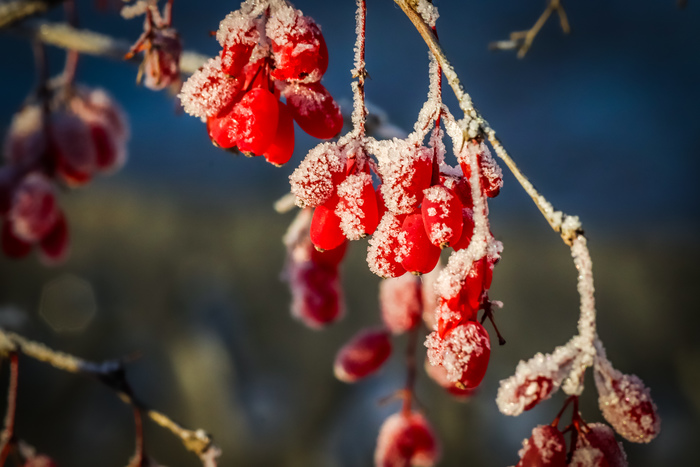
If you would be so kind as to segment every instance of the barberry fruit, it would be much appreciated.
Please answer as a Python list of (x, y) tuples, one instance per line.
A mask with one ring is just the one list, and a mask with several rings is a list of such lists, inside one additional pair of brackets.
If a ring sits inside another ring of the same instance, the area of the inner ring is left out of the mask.
[(485, 375), (490, 355), (490, 342), (488, 334), (482, 325), (476, 321), (467, 321), (448, 331), (443, 338), (436, 332), (431, 333), (427, 338), (425, 345), (428, 349), (428, 357), (432, 365), (441, 365), (446, 369), (448, 380), (458, 383), (467, 388), (473, 388), (479, 385)]
[(384, 329), (377, 329), (375, 330), (366, 330), (362, 331), (355, 336), (345, 345), (341, 348), (336, 357), (334, 365), (334, 375), (340, 380), (347, 383), (353, 383), (374, 373), (381, 367), (391, 354), (392, 349), (391, 342), (388, 331)]
[(424, 467), (431, 467), (438, 462), (440, 454), (438, 442), (431, 426), (421, 414), (414, 412), (406, 414), (402, 412), (392, 415), (384, 421), (380, 429), (375, 452), (375, 467), (419, 466)]
[(401, 248), (398, 255), (401, 265), (408, 271), (414, 274), (424, 274), (430, 272), (436, 265), (440, 256), (440, 248), (431, 243), (424, 226), (423, 216), (418, 212), (406, 216), (402, 226), (402, 231), (399, 237), (399, 241)]
[(424, 226), (430, 242), (437, 247), (444, 248), (452, 245), (461, 239), (463, 223), (462, 203), (452, 190), (440, 185), (436, 185), (425, 190), (421, 210)]
[(382, 319), (384, 323), (391, 332), (395, 334), (400, 334), (415, 328), (420, 321), (423, 306), (422, 297), (422, 287), (420, 278), (410, 274), (404, 274), (402, 277), (385, 279), (380, 282), (379, 291), (379, 300)]
[(548, 425), (534, 427), (530, 438), (523, 441), (523, 448), (519, 451), (520, 459), (516, 467), (564, 467), (567, 465), (566, 458), (566, 447), (563, 434), (555, 427)]

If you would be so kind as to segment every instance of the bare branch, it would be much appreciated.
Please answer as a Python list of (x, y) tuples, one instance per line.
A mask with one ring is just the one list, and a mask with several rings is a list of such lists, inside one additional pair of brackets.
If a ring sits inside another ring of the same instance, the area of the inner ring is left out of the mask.
[(205, 465), (215, 466), (212, 460), (220, 451), (213, 443), (212, 439), (204, 430), (190, 430), (182, 427), (166, 415), (149, 408), (135, 396), (125, 374), (124, 360), (111, 360), (99, 363), (87, 361), (65, 353), (53, 350), (43, 344), (29, 340), (17, 334), (6, 331), (0, 328), (0, 353), (11, 355), (15, 352), (19, 352), (31, 358), (47, 363), (57, 369), (71, 373), (82, 374), (94, 377), (114, 390), (122, 401), (147, 415), (150, 419), (160, 426), (166, 429), (178, 437), (186, 449), (196, 454)]

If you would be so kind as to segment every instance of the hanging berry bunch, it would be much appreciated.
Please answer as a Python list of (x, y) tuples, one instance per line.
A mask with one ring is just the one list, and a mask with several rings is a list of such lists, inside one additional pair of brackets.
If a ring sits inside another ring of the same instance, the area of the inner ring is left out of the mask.
[(5, 165), (0, 170), (0, 216), (2, 220), (2, 249), (7, 256), (15, 258), (26, 256), (36, 244), (43, 262), (51, 264), (62, 261), (67, 255), (69, 243), (67, 220), (57, 201), (57, 187), (71, 188), (84, 186), (97, 174), (108, 174), (117, 171), (126, 161), (126, 145), (129, 130), (124, 114), (116, 102), (102, 89), (62, 84), (55, 83), (30, 99), (14, 117), (4, 142)]
[(210, 60), (184, 83), (179, 97), (186, 112), (206, 121), (209, 135), (214, 144), (225, 149), (235, 148), (249, 156), (263, 156), (273, 165), (281, 165), (290, 160), (294, 147), (294, 121), (311, 136), (322, 139), (332, 138), (340, 132), (343, 122), (339, 107), (320, 81), (328, 66), (328, 51), (321, 31), (314, 21), (283, 0), (253, 1), (243, 2), (240, 9), (231, 13), (221, 22), (216, 37), (222, 47), (221, 53)]
[(122, 8), (122, 16), (127, 19), (144, 15), (144, 31), (126, 55), (124, 59), (130, 59), (138, 53), (143, 52), (144, 57), (137, 74), (137, 84), (142, 82), (147, 88), (157, 91), (169, 87), (174, 87), (177, 92), (181, 82), (179, 61), (182, 51), (182, 45), (178, 33), (172, 26), (172, 8), (173, 0), (167, 0), (163, 9), (163, 13), (158, 9), (157, 0), (140, 0), (131, 5), (127, 5)]

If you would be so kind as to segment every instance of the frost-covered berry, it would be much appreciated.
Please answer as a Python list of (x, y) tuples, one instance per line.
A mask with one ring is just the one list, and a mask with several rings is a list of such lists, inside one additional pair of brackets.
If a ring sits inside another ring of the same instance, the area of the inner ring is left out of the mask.
[(324, 250), (331, 250), (336, 248), (342, 244), (346, 239), (340, 225), (341, 221), (335, 212), (335, 206), (332, 199), (325, 204), (316, 207), (314, 211), (310, 229), (311, 240), (315, 247)]
[(27, 105), (14, 115), (4, 142), (3, 150), (6, 161), (10, 164), (18, 165), (23, 164), (28, 165), (40, 159), (46, 149), (46, 139), (43, 130), (43, 112), (40, 105)]
[(303, 131), (316, 138), (323, 139), (329, 139), (335, 137), (342, 130), (343, 118), (338, 105), (325, 87), (319, 83), (309, 83), (307, 84), (289, 84), (284, 91), (286, 101), (292, 115)]
[(67, 221), (61, 212), (59, 218), (47, 235), (42, 238), (39, 243), (39, 255), (41, 260), (48, 265), (54, 265), (63, 262), (68, 255), (69, 249), (69, 235)]
[(473, 388), (479, 385), (485, 375), (490, 356), (490, 342), (488, 334), (482, 325), (476, 321), (468, 321), (453, 328), (442, 337), (436, 332), (431, 333), (427, 338), (425, 344), (428, 349), (428, 357), (432, 365), (440, 365), (445, 368), (448, 380), (462, 385), (467, 388)]
[(376, 467), (406, 467), (410, 466), (431, 467), (438, 462), (440, 454), (439, 444), (431, 426), (423, 416), (416, 412), (405, 414), (401, 412), (392, 415), (384, 421), (380, 429), (374, 458)]
[(234, 132), (237, 148), (243, 152), (261, 156), (273, 142), (277, 133), (277, 128), (279, 117), (278, 101), (270, 91), (264, 88), (253, 88), (245, 94), (241, 100), (232, 107), (231, 118), (237, 122)]
[(427, 358), (425, 361), (424, 367), (427, 374), (434, 382), (446, 390), (450, 394), (459, 400), (464, 401), (473, 396), (478, 389), (462, 387), (458, 386), (455, 382), (451, 381), (447, 378), (447, 373), (444, 367), (431, 365)]
[(189, 79), (184, 83), (178, 96), (185, 112), (193, 116), (202, 118), (217, 116), (234, 102), (243, 90), (243, 80), (226, 75), (222, 70), (222, 64), (220, 56), (211, 59), (201, 68), (191, 75)]
[(658, 435), (660, 428), (660, 418), (657, 412), (657, 408), (651, 397), (649, 390), (638, 376), (624, 374), (613, 368), (604, 355), (598, 355), (595, 360), (594, 369), (595, 381), (599, 396), (599, 406), (605, 418), (612, 426), (618, 434), (630, 441), (640, 443), (648, 443)]
[(379, 166), (379, 171), (382, 178), (382, 194), (388, 210), (395, 214), (410, 214), (418, 209), (423, 198), (423, 191), (430, 186), (432, 174), (432, 150), (422, 146), (417, 147), (413, 144), (400, 140), (394, 140), (382, 153), (377, 155)]
[(402, 231), (399, 237), (399, 242), (401, 246), (398, 254), (401, 265), (408, 271), (414, 274), (424, 274), (430, 272), (436, 265), (440, 256), (440, 248), (431, 243), (424, 226), (423, 217), (419, 212), (406, 216), (402, 226)]
[(344, 148), (334, 143), (323, 143), (312, 149), (290, 177), (291, 192), (296, 195), (299, 205), (313, 207), (326, 203), (336, 192), (336, 187), (344, 180), (347, 162), (346, 152)]
[(346, 237), (351, 240), (357, 240), (374, 233), (379, 222), (375, 191), (372, 182), (372, 178), (369, 173), (361, 172), (356, 174), (348, 175), (344, 181), (337, 187), (337, 193), (339, 200), (335, 210), (336, 215), (340, 218), (340, 225)]
[(60, 216), (60, 209), (57, 202), (53, 185), (45, 176), (39, 173), (31, 173), (20, 182), (14, 193), (13, 200), (8, 215), (14, 235), (25, 242), (32, 243), (37, 242), (47, 235), (57, 222)]
[(467, 248), (471, 242), (474, 230), (473, 210), (469, 208), (462, 208), (462, 231), (460, 236), (458, 240), (451, 244), (451, 247), (456, 251), (458, 251)]
[(97, 156), (89, 126), (77, 116), (71, 113), (60, 111), (51, 114), (49, 126), (50, 138), (50, 153), (53, 157), (57, 174), (70, 187), (83, 185), (90, 181), (97, 168)]
[(549, 398), (557, 391), (568, 374), (575, 359), (581, 350), (572, 344), (564, 346), (557, 347), (552, 354), (546, 354), (538, 353), (528, 361), (520, 361), (517, 366), (515, 374), (509, 378), (501, 381), (496, 401), (500, 411), (507, 415), (517, 416), (523, 412), (531, 409), (539, 403)]
[(567, 465), (566, 458), (566, 446), (563, 434), (555, 427), (548, 425), (543, 426), (541, 425), (534, 428), (530, 438), (523, 441), (523, 447), (519, 452), (520, 460), (516, 467), (564, 467)]
[(613, 430), (607, 425), (600, 423), (593, 423), (586, 425), (585, 429), (580, 431), (577, 439), (577, 443), (569, 466), (578, 467), (627, 467), (628, 465), (626, 454), (622, 448), (622, 444), (616, 440)]
[(344, 310), (342, 304), (342, 295), (338, 272), (332, 269), (317, 266), (307, 263), (288, 269), (290, 287), (292, 294), (292, 315), (311, 328), (319, 329), (332, 323), (341, 318)]
[(435, 185), (425, 190), (421, 210), (424, 226), (429, 239), (432, 244), (441, 248), (453, 245), (461, 238), (463, 223), (462, 203), (453, 191), (441, 185)]
[(494, 197), (498, 195), (503, 184), (502, 177), (502, 171), (493, 158), (486, 144), (482, 141), (470, 140), (464, 144), (462, 151), (457, 156), (465, 177), (469, 180), (471, 173), (471, 158), (475, 154), (479, 164), (481, 190), (487, 197)]
[(397, 258), (396, 253), (400, 247), (399, 238), (404, 216), (397, 216), (387, 211), (382, 218), (375, 232), (368, 242), (368, 247), (367, 262), (370, 270), (375, 274), (381, 277), (386, 278), (397, 277), (403, 275), (406, 271)]
[(348, 241), (344, 241), (341, 245), (333, 249), (321, 251), (313, 247), (310, 248), (310, 258), (316, 265), (336, 270), (339, 265), (342, 261), (345, 255), (347, 249)]
[(404, 274), (402, 277), (385, 279), (380, 282), (379, 291), (379, 300), (382, 319), (384, 323), (391, 332), (395, 334), (400, 334), (408, 331), (416, 327), (420, 321), (423, 306), (422, 297), (422, 287), (420, 278), (410, 274)]
[(391, 354), (392, 348), (389, 333), (386, 329), (372, 329), (362, 331), (355, 336), (345, 345), (341, 348), (336, 357), (334, 365), (334, 374), (339, 380), (349, 383), (353, 383), (374, 373), (381, 367)]
[(17, 237), (13, 231), (12, 224), (7, 218), (2, 223), (2, 229), (0, 241), (3, 253), (8, 257), (17, 259), (28, 255), (32, 249), (32, 244)]
[(222, 47), (221, 58), (221, 68), (224, 73), (233, 76), (238, 76), (249, 61), (253, 50), (260, 40), (260, 34), (258, 30), (259, 19), (246, 14), (238, 10), (228, 14), (220, 23), (216, 37)]

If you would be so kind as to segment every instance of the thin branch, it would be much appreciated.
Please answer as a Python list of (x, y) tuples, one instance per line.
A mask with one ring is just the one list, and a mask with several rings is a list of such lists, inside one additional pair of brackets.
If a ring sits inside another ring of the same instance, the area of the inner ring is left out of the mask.
[(554, 11), (558, 14), (562, 30), (566, 34), (570, 33), (570, 25), (561, 0), (549, 0), (547, 7), (530, 30), (511, 32), (509, 40), (499, 41), (490, 44), (489, 48), (493, 50), (505, 50), (518, 49), (518, 58), (524, 58), (531, 46), (535, 38)]
[(0, 29), (6, 28), (11, 26), (22, 20), (35, 15), (43, 14), (51, 8), (59, 5), (65, 0), (15, 0), (12, 1), (0, 3)]
[(186, 449), (198, 455), (203, 463), (220, 451), (214, 444), (211, 437), (204, 430), (190, 430), (182, 427), (165, 414), (151, 409), (136, 398), (126, 377), (123, 360), (111, 360), (99, 363), (91, 362), (82, 359), (62, 352), (53, 350), (41, 343), (31, 341), (19, 335), (0, 329), (0, 352), (20, 352), (29, 357), (46, 363), (62, 371), (95, 377), (115, 391), (122, 401), (145, 413), (152, 421), (169, 431), (179, 438)]
[(8, 393), (7, 410), (4, 427), (2, 434), (2, 443), (0, 449), (0, 466), (4, 466), (8, 456), (15, 446), (15, 438), (14, 431), (16, 411), (17, 401), (18, 379), (18, 356), (16, 352), (10, 352), (10, 376), (8, 388)]
[[(90, 55), (106, 57), (121, 61), (131, 48), (131, 43), (122, 39), (118, 39), (92, 31), (83, 29), (76, 29), (65, 23), (54, 23), (42, 21), (34, 21), (13, 28), (13, 32), (29, 39), (34, 39), (50, 45)], [(193, 51), (184, 51), (181, 56), (180, 63), (181, 73), (190, 74), (196, 71), (207, 61), (208, 57)]]

